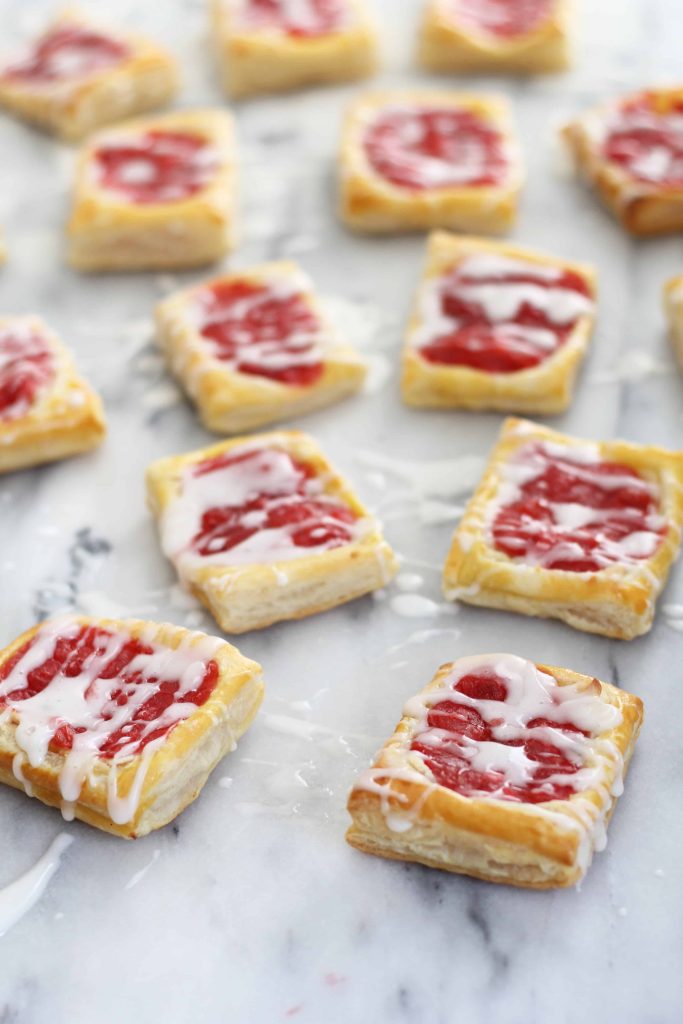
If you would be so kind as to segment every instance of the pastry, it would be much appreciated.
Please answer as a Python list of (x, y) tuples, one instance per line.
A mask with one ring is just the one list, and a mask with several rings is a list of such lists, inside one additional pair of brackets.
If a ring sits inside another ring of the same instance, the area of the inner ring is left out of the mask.
[(455, 532), (444, 570), (444, 594), (450, 599), (564, 621), (578, 629), (621, 639), (631, 639), (647, 632), (652, 625), (656, 603), (678, 551), (683, 520), (683, 452), (616, 441), (587, 443), (523, 420), (509, 419), (504, 425), (486, 471)]
[(340, 217), (352, 229), (373, 234), (437, 228), (496, 234), (506, 232), (514, 223), (522, 179), (521, 163), (512, 130), (508, 106), (504, 99), (445, 91), (415, 90), (366, 94), (355, 101), (347, 113), (342, 137), (340, 199)]
[(683, 371), (683, 275), (677, 275), (667, 282), (664, 289), (664, 299), (665, 311), (668, 321), (670, 340), (679, 365)]
[(419, 36), (419, 60), (427, 70), (445, 73), (500, 72), (532, 75), (565, 70), (571, 63), (570, 40), (571, 0), (485, 0), (426, 0)]
[(224, 87), (233, 97), (290, 90), (310, 85), (360, 79), (371, 75), (377, 70), (377, 31), (367, 9), (366, 0), (212, 0), (213, 33)]
[(70, 354), (51, 330), (39, 318), (31, 316), (0, 317), (0, 473), (56, 460), (87, 451), (99, 445), (104, 437), (106, 428), (101, 400), (77, 373)]
[(147, 480), (149, 505), (158, 519), (162, 550), (175, 566), (181, 580), (208, 609), (226, 633), (237, 633), (315, 614), (381, 588), (397, 573), (397, 562), (378, 525), (309, 437), (296, 431), (282, 431), (226, 441), (200, 451), (160, 460), (148, 467)]
[(373, 763), (355, 782), (347, 805), (353, 821), (346, 840), (367, 853), (421, 864), (498, 883), (538, 889), (570, 886), (582, 880), (594, 852), (605, 848), (607, 824), (618, 798), (642, 720), (642, 701), (612, 685), (563, 668), (539, 665), (508, 653), (467, 657), (441, 667), (430, 684), (406, 704), (400, 723)]
[(184, 111), (122, 123), (94, 135), (80, 152), (72, 211), (68, 226), (68, 256), (71, 266), (83, 271), (187, 268), (213, 262), (223, 256), (233, 242), (234, 198), (234, 145), (231, 115), (218, 111)]
[(315, 299), (309, 278), (293, 263), (277, 262), (225, 275), (170, 296), (157, 307), (157, 337), (171, 370), (196, 405), (206, 429), (230, 435), (325, 407), (359, 390), (366, 376), (366, 365), (351, 347), (338, 340)]
[(402, 393), (406, 403), (416, 407), (486, 409), (533, 413), (556, 413), (566, 409), (572, 398), (575, 377), (586, 352), (594, 322), (596, 276), (592, 268), (519, 247), (439, 232), (430, 236), (426, 266), (409, 325), (403, 356)]
[(594, 186), (603, 201), (630, 233), (643, 236), (664, 234), (683, 231), (683, 88), (648, 90), (609, 102), (568, 123), (562, 132), (583, 177)]
[(68, 8), (25, 52), (0, 69), (0, 105), (21, 117), (70, 141), (78, 140), (101, 126), (162, 106), (174, 96), (178, 88), (178, 74), (175, 60), (162, 48), (143, 37), (100, 25), (74, 8)]
[(77, 818), (100, 829), (127, 838), (138, 838), (170, 822), (198, 795), (213, 768), (251, 724), (263, 697), (261, 667), (223, 640), (169, 624), (67, 616), (31, 628), (0, 653), (0, 780), (51, 806), (61, 807), (65, 819)]

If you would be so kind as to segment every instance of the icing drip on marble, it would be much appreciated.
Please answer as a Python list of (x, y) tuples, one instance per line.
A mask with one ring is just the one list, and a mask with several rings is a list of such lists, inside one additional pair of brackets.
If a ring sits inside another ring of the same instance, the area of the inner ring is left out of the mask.
[(6, 934), (40, 899), (52, 877), (59, 868), (62, 855), (74, 839), (65, 832), (55, 838), (45, 853), (30, 870), (10, 884), (0, 890), (0, 937)]

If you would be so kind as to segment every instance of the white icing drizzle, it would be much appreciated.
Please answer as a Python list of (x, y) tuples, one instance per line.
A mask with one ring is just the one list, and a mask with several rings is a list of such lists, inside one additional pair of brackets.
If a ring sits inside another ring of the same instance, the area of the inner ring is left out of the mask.
[(679, 111), (664, 112), (640, 107), (627, 108), (621, 103), (612, 107), (601, 117), (594, 117), (589, 124), (589, 131), (600, 143), (605, 144), (613, 134), (622, 132), (665, 133), (671, 140), (672, 146), (654, 144), (630, 162), (615, 164), (622, 172), (644, 184), (658, 185), (671, 178), (683, 183), (683, 114)]
[[(138, 203), (142, 201), (129, 193), (128, 187), (157, 183), (153, 197), (146, 201), (143, 205), (171, 203), (187, 198), (189, 186), (192, 190), (191, 195), (208, 186), (218, 171), (220, 164), (220, 153), (206, 138), (198, 148), (190, 150), (174, 137), (173, 129), (154, 137), (148, 131), (124, 133), (114, 130), (105, 137), (100, 137), (97, 148), (90, 161), (89, 173), (98, 187), (121, 197), (127, 202)], [(162, 182), (159, 178), (159, 168), (155, 157), (171, 158), (183, 166), (183, 176), (180, 182)], [(106, 183), (99, 153), (114, 153), (121, 149), (121, 155), (113, 180)], [(197, 137), (197, 132), (192, 129), (184, 130), (180, 128), (175, 134)], [(130, 149), (139, 150), (131, 156)]]
[[(198, 708), (193, 702), (180, 699), (200, 687), (208, 663), (222, 644), (220, 640), (197, 633), (189, 633), (176, 648), (164, 647), (155, 642), (155, 626), (144, 629), (138, 639), (152, 651), (137, 654), (115, 678), (103, 678), (108, 667), (132, 637), (124, 624), (106, 624), (65, 616), (43, 624), (28, 650), (0, 683), (0, 695), (16, 722), (15, 741), (21, 752), (14, 758), (14, 775), (23, 782), (23, 756), (32, 767), (39, 767), (49, 757), (49, 745), (59, 726), (68, 725), (73, 729), (72, 748), (65, 752), (58, 780), (64, 818), (71, 820), (86, 777), (96, 782), (93, 772), (96, 764), (110, 766), (106, 781), (108, 814), (120, 826), (134, 819), (151, 756), (165, 740), (166, 733), (148, 743), (142, 751), (133, 782), (125, 797), (118, 793), (118, 768), (130, 764), (147, 736), (158, 729), (168, 730), (191, 715)], [(79, 674), (71, 675), (61, 669), (43, 690), (23, 700), (7, 696), (28, 687), (28, 674), (51, 659), (59, 639), (75, 639), (85, 625), (101, 629), (99, 646), (85, 658)], [(99, 752), (111, 735), (121, 729), (125, 732), (136, 711), (155, 695), (164, 681), (179, 681), (173, 702), (155, 719), (146, 722), (143, 731), (121, 746), (111, 758), (101, 758)], [(123, 690), (128, 700), (120, 705), (112, 692)], [(142, 681), (126, 684), (126, 677), (138, 676)]]
[(60, 864), (61, 856), (74, 839), (65, 833), (61, 833), (53, 841), (45, 853), (32, 868), (9, 885), (0, 890), (0, 938), (15, 924), (37, 903)]
[[(33, 402), (27, 401), (23, 395), (19, 395), (12, 403), (0, 409), (0, 424), (18, 419), (25, 415), (46, 390), (53, 383), (57, 368), (57, 358), (48, 338), (40, 331), (37, 320), (31, 317), (14, 317), (0, 325), (0, 387), (19, 378), (36, 385), (36, 393)], [(48, 356), (47, 365), (44, 361), (37, 365), (35, 360), (45, 354)]]
[[(321, 32), (321, 19), (313, 0), (276, 0), (271, 6), (276, 8), (271, 15), (254, 9), (252, 0), (235, 0), (235, 11), (238, 24), (243, 28), (280, 33), (294, 31), (313, 35), (326, 34)], [(347, 27), (353, 22), (351, 5), (345, 0), (338, 0), (338, 13), (334, 20), (335, 32)]]

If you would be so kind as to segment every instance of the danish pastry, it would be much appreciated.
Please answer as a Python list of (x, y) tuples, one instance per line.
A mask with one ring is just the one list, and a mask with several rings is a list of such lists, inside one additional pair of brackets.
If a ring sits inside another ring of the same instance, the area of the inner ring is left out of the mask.
[(66, 616), (30, 629), (0, 653), (0, 780), (62, 810), (63, 815), (126, 838), (138, 838), (174, 819), (199, 793), (213, 768), (251, 724), (263, 697), (261, 669), (225, 641), (178, 627), (147, 622)]
[(162, 550), (175, 566), (181, 580), (208, 609), (226, 633), (237, 633), (315, 614), (381, 588), (397, 573), (396, 560), (379, 527), (310, 438), (298, 432), (281, 431), (226, 441), (206, 449), (158, 461), (147, 469), (148, 501), (158, 519)]
[(403, 356), (402, 392), (406, 403), (416, 407), (486, 409), (533, 413), (556, 413), (566, 409), (572, 398), (574, 381), (588, 345), (594, 321), (596, 275), (590, 266), (560, 260), (525, 248), (435, 232), (429, 240), (426, 266), (408, 329)]
[(294, 263), (278, 262), (227, 274), (171, 296), (157, 307), (157, 337), (171, 370), (197, 406), (202, 421), (209, 430), (228, 434), (250, 429), (325, 407), (359, 390), (366, 376), (366, 365), (353, 349), (338, 339), (315, 299), (310, 280)]
[(538, 889), (570, 886), (582, 880), (594, 852), (605, 848), (607, 824), (620, 793), (642, 720), (642, 701), (611, 685), (566, 669), (540, 665), (506, 653), (463, 658), (441, 667), (430, 684), (406, 704), (400, 723), (369, 769), (359, 775), (347, 803), (353, 822), (346, 836), (350, 844), (368, 853), (421, 864), (498, 883)]
[(647, 632), (652, 625), (656, 601), (679, 549), (683, 516), (683, 453), (619, 441), (584, 442), (522, 420), (508, 419), (505, 424), (486, 471), (455, 532), (444, 570), (444, 592), (449, 599), (561, 620), (580, 630), (629, 640)]

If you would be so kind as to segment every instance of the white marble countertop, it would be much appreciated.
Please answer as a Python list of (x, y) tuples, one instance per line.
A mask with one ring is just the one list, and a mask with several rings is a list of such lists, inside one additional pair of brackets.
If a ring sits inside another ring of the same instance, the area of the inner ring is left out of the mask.
[[(424, 523), (424, 498), (458, 506), (499, 428), (500, 416), (411, 412), (399, 403), (396, 371), (402, 326), (423, 253), (422, 238), (370, 240), (347, 235), (334, 218), (334, 163), (340, 114), (354, 87), (341, 87), (246, 103), (237, 108), (242, 163), (242, 242), (230, 265), (291, 255), (311, 273), (339, 320), (374, 359), (373, 392), (296, 423), (314, 434), (379, 515), (425, 602), (423, 617), (406, 618), (396, 588), (316, 618), (240, 638), (240, 649), (264, 664), (268, 691), (262, 712), (236, 752), (218, 767), (200, 798), (174, 825), (131, 845), (73, 822), (7, 788), (0, 791), (1, 887), (32, 866), (60, 831), (75, 837), (42, 900), (1, 939), (0, 1021), (24, 1024), (238, 1022), (469, 1024), (540, 1024), (592, 1020), (658, 1024), (681, 1020), (683, 928), (680, 853), (683, 844), (680, 650), (683, 639), (661, 612), (651, 635), (628, 644), (584, 635), (565, 626), (478, 609), (443, 607), (437, 584), (453, 523)], [(354, 776), (390, 732), (405, 701), (445, 659), (490, 650), (506, 650), (610, 679), (645, 698), (646, 722), (605, 853), (599, 855), (581, 889), (552, 893), (518, 891), (364, 856), (344, 844), (345, 797)], [(81, 277), (63, 268), (61, 236), (72, 160), (70, 151), (4, 116), (1, 121), (0, 212), (12, 258), (0, 275), (0, 309), (43, 314), (60, 331), (107, 402), (111, 434), (99, 453), (0, 480), (0, 643), (62, 607), (159, 618), (216, 631), (212, 621), (179, 594), (144, 505), (142, 476), (150, 459), (205, 444), (208, 438), (162, 368), (151, 339), (150, 312), (161, 294), (200, 275)], [(626, 238), (586, 191), (564, 173), (552, 140), (557, 120), (606, 94), (680, 76), (680, 0), (583, 0), (578, 70), (563, 77), (530, 81), (457, 81), (458, 86), (504, 89), (513, 99), (530, 177), (515, 238), (566, 256), (596, 261), (601, 277), (600, 323), (573, 409), (554, 424), (581, 435), (683, 446), (682, 385), (666, 345), (659, 290), (668, 275), (683, 270), (683, 244), (679, 238), (636, 243)], [(187, 76), (182, 105), (223, 103), (206, 54), (204, 2), (105, 0), (90, 7), (163, 38), (182, 56)], [(387, 63), (381, 85), (425, 81), (412, 67), (410, 51), (418, 0), (383, 0)], [(0, 0), (3, 46), (35, 28), (50, 5), (40, 0)], [(683, 570), (677, 566), (664, 601), (683, 601)], [(420, 494), (406, 477), (406, 460), (420, 468), (427, 485)]]

